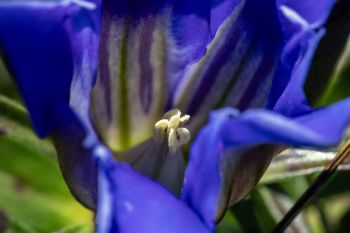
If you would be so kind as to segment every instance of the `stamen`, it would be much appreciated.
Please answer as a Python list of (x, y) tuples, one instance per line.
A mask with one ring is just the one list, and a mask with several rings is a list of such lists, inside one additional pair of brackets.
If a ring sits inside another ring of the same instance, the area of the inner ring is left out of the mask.
[(174, 153), (180, 146), (185, 144), (189, 142), (191, 137), (190, 131), (183, 127), (190, 119), (190, 115), (185, 115), (181, 117), (181, 111), (178, 109), (173, 109), (164, 114), (163, 118), (154, 125), (154, 135), (153, 137), (155, 141), (161, 143), (165, 141), (163, 140), (168, 140), (168, 144), (170, 152)]
[(187, 124), (190, 119), (190, 116), (189, 115), (185, 115), (181, 117), (180, 120), (180, 126), (182, 126), (186, 124), (186, 122)]

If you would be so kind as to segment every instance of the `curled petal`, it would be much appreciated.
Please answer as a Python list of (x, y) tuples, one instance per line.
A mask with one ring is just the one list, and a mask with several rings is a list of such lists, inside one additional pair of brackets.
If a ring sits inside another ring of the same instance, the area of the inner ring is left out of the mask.
[[(320, 4), (314, 4), (316, 1), (310, 0), (301, 2), (285, 0), (287, 1), (278, 1), (280, 19), (282, 28), (284, 32), (284, 40), (286, 41), (277, 67), (275, 76), (269, 96), (268, 107), (289, 116), (296, 116), (304, 113), (310, 111), (304, 91), (305, 80), (309, 71), (311, 63), (318, 45), (321, 39), (324, 35), (325, 31), (322, 27), (326, 20), (335, 1), (324, 1)], [(310, 8), (311, 10), (306, 10), (304, 4), (318, 5)], [(317, 25), (312, 23), (318, 21)]]
[[(309, 70), (314, 53), (321, 38), (324, 34), (324, 30), (321, 30), (317, 33), (308, 30), (301, 33), (297, 39), (291, 41), (289, 51), (284, 54), (290, 58), (286, 62), (291, 62), (288, 64), (293, 64), (291, 68), (287, 65), (280, 64), (279, 69), (277, 74), (282, 78), (278, 80), (283, 82), (283, 78), (290, 76), (290, 80), (276, 102), (274, 104), (273, 109), (285, 115), (292, 116), (297, 116), (305, 113), (311, 111), (303, 89), (306, 77)], [(280, 91), (273, 89), (275, 92), (270, 95), (276, 95)], [(276, 80), (275, 87), (279, 84)], [(290, 61), (294, 59), (294, 64)]]

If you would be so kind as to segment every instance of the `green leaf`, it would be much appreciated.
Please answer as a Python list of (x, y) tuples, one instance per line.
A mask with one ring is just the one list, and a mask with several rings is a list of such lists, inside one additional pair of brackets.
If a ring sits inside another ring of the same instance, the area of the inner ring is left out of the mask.
[[(267, 187), (261, 187), (254, 190), (245, 200), (240, 202), (231, 209), (231, 212), (238, 221), (237, 223), (241, 230), (235, 232), (253, 232), (270, 233), (286, 213), (293, 204), (293, 199), (285, 194), (276, 192)], [(309, 227), (306, 221), (304, 215), (300, 215), (292, 224), (289, 232), (294, 233), (305, 232), (309, 232)]]
[[(0, 135), (0, 168), (1, 170), (23, 178), (26, 182), (35, 187), (48, 192), (61, 194), (65, 192), (65, 186), (61, 183), (56, 184), (53, 182), (61, 177), (55, 157), (55, 151), (50, 141), (38, 139), (28, 124), (22, 122), (27, 116), (25, 110), (18, 104), (7, 99), (6, 97), (0, 96), (0, 128), (2, 132)], [(38, 178), (36, 171), (42, 172), (47, 175)], [(49, 173), (45, 172), (49, 170), (52, 171)]]
[(92, 213), (79, 204), (72, 196), (68, 190), (59, 169), (54, 148), (50, 141), (38, 139), (31, 129), (26, 111), (17, 103), (10, 100), (3, 96), (0, 96), (0, 183), (1, 190), (0, 195), (0, 208), (6, 215), (8, 220), (6, 233), (16, 232), (31, 233), (44, 233), (65, 230), (62, 232), (92, 232), (93, 223), (92, 220)]
[(16, 88), (13, 84), (9, 73), (5, 67), (5, 66), (0, 55), (0, 93), (1, 93), (11, 98), (12, 99), (20, 100), (20, 98), (16, 90)]
[(241, 201), (234, 205), (231, 209), (231, 211), (234, 216), (237, 220), (241, 229), (242, 229), (242, 232), (262, 232), (262, 229), (260, 228), (259, 221), (253, 210), (252, 205), (254, 204), (248, 199), (244, 199), (246, 200)]
[(349, 88), (350, 82), (349, 76), (350, 74), (350, 41), (349, 39), (348, 44), (346, 49), (343, 53), (343, 55), (339, 62), (337, 67), (329, 84), (325, 92), (322, 97), (319, 101), (317, 105), (320, 106), (326, 106), (330, 104), (345, 98), (349, 96), (350, 94)]
[(221, 222), (219, 224), (216, 229), (216, 233), (229, 233), (242, 232), (242, 229), (236, 218), (231, 211), (228, 211), (225, 215)]
[(257, 218), (262, 231), (260, 232), (269, 233), (273, 230), (272, 229), (277, 225), (277, 220), (280, 216), (279, 210), (278, 209), (270, 192), (265, 188), (261, 188), (259, 189), (254, 191), (251, 195), (251, 200), (254, 204), (253, 205), (253, 211)]
[(85, 226), (79, 225), (72, 225), (74, 226), (69, 226), (65, 228), (59, 230), (56, 232), (63, 233), (92, 233), (92, 229)]
[[(283, 194), (275, 192), (267, 188), (260, 188), (252, 193), (251, 199), (253, 203), (253, 210), (255, 214), (258, 218), (260, 226), (263, 231), (262, 232), (270, 233), (274, 228), (277, 224), (292, 206), (294, 202), (290, 196)], [(305, 216), (301, 213), (291, 224), (289, 228), (289, 232), (293, 233), (310, 232)]]

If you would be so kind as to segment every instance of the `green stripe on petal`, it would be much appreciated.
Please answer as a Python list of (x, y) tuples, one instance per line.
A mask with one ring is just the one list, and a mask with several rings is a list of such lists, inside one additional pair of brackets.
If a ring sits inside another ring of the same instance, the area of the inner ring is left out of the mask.
[(120, 60), (119, 58), (120, 66), (119, 87), (119, 91), (120, 119), (119, 117), (120, 125), (120, 132), (121, 136), (119, 138), (122, 149), (127, 148), (130, 144), (129, 140), (130, 140), (129, 122), (128, 101), (128, 88), (127, 72), (128, 46), (128, 42), (129, 30), (128, 25), (126, 25), (123, 34), (121, 43), (120, 54)]
[(103, 24), (104, 31), (102, 37), (100, 60), (100, 65), (97, 82), (94, 89), (93, 100), (93, 110), (95, 122), (101, 137), (114, 151), (125, 150), (145, 140), (151, 136), (154, 123), (161, 118), (164, 111), (167, 91), (166, 88), (166, 76), (165, 71), (167, 64), (166, 55), (167, 51), (167, 31), (165, 28), (168, 19), (164, 17), (149, 16), (135, 21), (126, 17), (112, 20), (106, 15)]

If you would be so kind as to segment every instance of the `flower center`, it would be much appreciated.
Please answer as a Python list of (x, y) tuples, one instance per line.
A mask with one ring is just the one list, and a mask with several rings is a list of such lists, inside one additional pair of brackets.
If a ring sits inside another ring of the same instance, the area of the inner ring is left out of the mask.
[(156, 142), (163, 143), (166, 139), (171, 153), (175, 153), (176, 149), (190, 141), (191, 135), (190, 131), (186, 128), (182, 127), (190, 120), (190, 115), (185, 115), (181, 116), (181, 111), (177, 108), (165, 113), (162, 119), (155, 123), (154, 128), (154, 132), (153, 137)]

